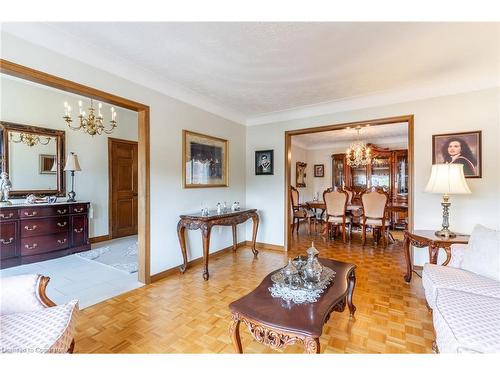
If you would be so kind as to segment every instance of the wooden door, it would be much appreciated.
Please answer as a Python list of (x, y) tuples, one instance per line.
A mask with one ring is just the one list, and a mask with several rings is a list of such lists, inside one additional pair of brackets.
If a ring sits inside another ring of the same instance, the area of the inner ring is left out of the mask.
[(137, 209), (138, 187), (138, 180), (137, 176), (138, 164), (138, 142), (108, 138), (108, 144), (109, 166), (109, 225), (111, 238), (117, 238), (137, 234), (138, 213)]

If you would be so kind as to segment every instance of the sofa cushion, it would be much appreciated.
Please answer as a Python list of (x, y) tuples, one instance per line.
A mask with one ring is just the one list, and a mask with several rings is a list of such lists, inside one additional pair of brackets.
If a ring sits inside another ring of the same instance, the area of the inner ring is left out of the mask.
[(433, 312), (433, 320), (436, 333), (436, 342), (440, 353), (461, 353), (465, 352), (494, 353), (500, 352), (500, 300), (496, 298), (483, 296), (476, 294), (447, 289), (437, 289), (436, 306)]
[(468, 292), (486, 296), (500, 298), (500, 283), (497, 281), (468, 271), (452, 267), (435, 265), (427, 263), (424, 266), (422, 277), (422, 281), (427, 302), (432, 309), (435, 309), (436, 291), (439, 288), (443, 288)]
[(500, 231), (489, 229), (480, 225), (476, 225), (474, 228), (470, 238), (467, 251), (465, 251), (461, 266), (463, 269), (500, 281)]
[(7, 277), (2, 277), (0, 281), (1, 285), (0, 302), (0, 315), (26, 312), (45, 309), (45, 307), (40, 301), (38, 294), (40, 276), (36, 274), (28, 274), (26, 275), (22, 275)]
[(43, 309), (30, 312), (18, 313), (0, 316), (0, 351), (3, 353), (67, 353), (74, 335), (75, 321), (75, 316), (78, 309), (78, 300), (73, 300), (67, 304)]

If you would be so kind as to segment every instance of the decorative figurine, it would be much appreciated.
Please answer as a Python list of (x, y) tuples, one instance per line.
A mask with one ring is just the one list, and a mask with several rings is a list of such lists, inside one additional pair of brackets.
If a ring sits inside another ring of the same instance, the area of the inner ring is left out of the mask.
[(12, 184), (8, 177), (8, 173), (4, 172), (3, 171), (0, 175), (0, 206), (9, 206), (12, 204), (9, 200), (9, 193), (12, 187)]

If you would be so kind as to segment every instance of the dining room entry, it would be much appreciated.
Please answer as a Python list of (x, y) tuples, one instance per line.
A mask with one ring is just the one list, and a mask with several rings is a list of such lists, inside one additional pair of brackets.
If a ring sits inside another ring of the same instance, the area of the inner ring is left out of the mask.
[(395, 117), (290, 131), (285, 133), (286, 177), (286, 191), (285, 230), (288, 249), (300, 240), (343, 242), (348, 246), (352, 241), (371, 246), (386, 246), (403, 239), (404, 230), (412, 227), (413, 124), (413, 115)]

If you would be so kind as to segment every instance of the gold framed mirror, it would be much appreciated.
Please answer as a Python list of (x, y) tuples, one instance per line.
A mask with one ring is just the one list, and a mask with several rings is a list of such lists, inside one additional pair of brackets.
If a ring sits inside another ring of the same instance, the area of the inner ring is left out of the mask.
[(24, 197), (30, 194), (43, 196), (48, 195), (65, 196), (65, 174), (64, 170), (65, 144), (65, 131), (33, 126), (0, 121), (0, 132), (1, 144), (0, 149), (1, 171), (7, 172), (12, 185), (10, 196), (15, 197)]

